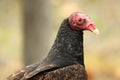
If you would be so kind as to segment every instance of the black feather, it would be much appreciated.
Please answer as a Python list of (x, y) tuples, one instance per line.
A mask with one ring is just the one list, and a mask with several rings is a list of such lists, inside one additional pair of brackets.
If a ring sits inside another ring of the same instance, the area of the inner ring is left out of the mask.
[[(62, 77), (63, 75), (67, 75), (69, 76), (72, 75), (76, 73), (76, 76), (78, 74), (78, 75), (84, 75), (83, 73), (86, 73), (85, 68), (84, 68), (84, 53), (83, 53), (83, 32), (81, 31), (80, 30), (78, 31), (78, 30), (74, 30), (70, 27), (70, 25), (69, 26), (68, 19), (65, 19), (62, 23), (58, 32), (57, 36), (56, 36), (56, 39), (47, 57), (41, 63), (36, 63), (36, 64), (34, 64), (31, 66), (30, 67), (27, 67), (23, 69), (24, 70), (24, 72), (21, 72), (21, 74), (14, 76), (13, 77), (11, 76), (8, 78), (8, 80), (17, 80), (18, 79), (18, 80), (27, 80), (28, 79), (28, 80), (44, 80), (44, 79), (41, 79), (42, 77), (46, 75), (48, 76), (49, 73), (51, 75), (52, 74), (52, 76), (50, 80), (53, 80), (52, 78), (53, 78), (53, 75), (56, 75), (56, 73), (55, 74), (53, 74), (55, 70), (56, 71), (57, 69), (58, 73), (61, 73), (57, 75)], [(68, 73), (69, 72), (70, 68), (74, 68), (76, 64), (76, 68), (79, 65), (79, 68), (78, 69), (73, 69), (73, 70), (78, 70), (78, 73), (75, 71), (73, 73)], [(82, 74), (81, 73), (79, 68), (83, 68), (81, 70), (83, 70)], [(64, 72), (64, 73), (66, 73), (66, 74), (63, 74), (63, 72), (62, 71), (64, 71), (64, 69), (67, 69), (65, 70), (66, 72)], [(20, 76), (20, 77), (17, 77), (17, 79), (15, 79), (16, 78), (16, 76)], [(67, 80), (65, 78), (61, 80)], [(80, 80), (80, 78), (74, 80)], [(60, 79), (54, 79), (54, 80), (60, 80)], [(49, 80), (49, 79), (46, 78), (45, 80)], [(80, 67), (80, 66), (83, 66), (83, 67)], [(88, 75), (85, 75), (85, 77)], [(38, 79), (38, 76), (39, 76), (39, 79)], [(59, 72), (59, 70), (61, 71)], [(20, 75), (22, 75), (21, 77)], [(86, 80), (85, 78), (84, 80)], [(70, 65), (70, 68), (69, 68)], [(73, 65), (74, 65), (74, 66)], [(73, 67), (72, 67), (73, 66)], [(52, 72), (52, 73), (51, 73)], [(74, 73), (75, 72), (75, 73)], [(69, 75), (70, 74), (70, 75)], [(50, 76), (49, 76), (50, 77)], [(83, 79), (82, 79), (83, 80)]]

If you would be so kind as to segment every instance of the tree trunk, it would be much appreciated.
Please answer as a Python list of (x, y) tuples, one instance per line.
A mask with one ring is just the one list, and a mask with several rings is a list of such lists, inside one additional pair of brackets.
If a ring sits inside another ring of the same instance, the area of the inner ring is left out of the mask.
[(45, 54), (49, 52), (51, 37), (52, 28), (51, 27), (51, 8), (50, 1), (48, 0), (23, 0), (23, 7), (24, 11), (23, 12), (24, 16), (23, 21), (24, 19), (24, 57), (25, 65), (27, 65), (33, 63), (37, 61), (41, 61), (41, 60)]

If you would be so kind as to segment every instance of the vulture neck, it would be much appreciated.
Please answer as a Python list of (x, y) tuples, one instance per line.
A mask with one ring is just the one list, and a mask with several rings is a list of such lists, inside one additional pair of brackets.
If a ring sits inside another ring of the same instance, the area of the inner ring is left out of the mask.
[(64, 56), (68, 55), (73, 58), (75, 59), (73, 60), (75, 60), (80, 64), (84, 66), (84, 58), (83, 43), (83, 33), (82, 31), (78, 31), (71, 29), (70, 25), (68, 23), (68, 19), (65, 19), (61, 25), (60, 29), (59, 30), (54, 44), (53, 45), (51, 50), (49, 54), (59, 54), (64, 57)]

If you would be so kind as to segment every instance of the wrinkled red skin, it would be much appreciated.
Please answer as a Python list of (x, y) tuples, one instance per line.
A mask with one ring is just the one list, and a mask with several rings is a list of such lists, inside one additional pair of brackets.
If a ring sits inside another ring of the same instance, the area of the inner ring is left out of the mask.
[[(72, 14), (69, 18), (69, 23), (72, 29), (77, 30), (88, 30), (92, 32), (94, 29), (95, 31), (95, 26), (93, 22), (91, 21), (89, 17), (82, 13), (76, 12)], [(80, 20), (80, 21), (79, 22), (79, 20)]]

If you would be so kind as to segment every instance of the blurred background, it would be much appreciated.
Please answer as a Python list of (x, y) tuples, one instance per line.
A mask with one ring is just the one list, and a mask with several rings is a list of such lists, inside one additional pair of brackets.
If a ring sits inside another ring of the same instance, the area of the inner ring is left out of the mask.
[(5, 80), (6, 77), (12, 73), (26, 65), (33, 63), (37, 61), (41, 61), (46, 55), (48, 53), (51, 46), (54, 41), (56, 35), (59, 27), (63, 19), (69, 16), (71, 13), (76, 12), (82, 12), (90, 16), (93, 21), (96, 25), (100, 32), (100, 33), (99, 37), (94, 35), (90, 32), (85, 31), (84, 34), (84, 43), (85, 59), (85, 63), (87, 71), (89, 76), (89, 80), (120, 80), (120, 0), (0, 0), (0, 80)]

